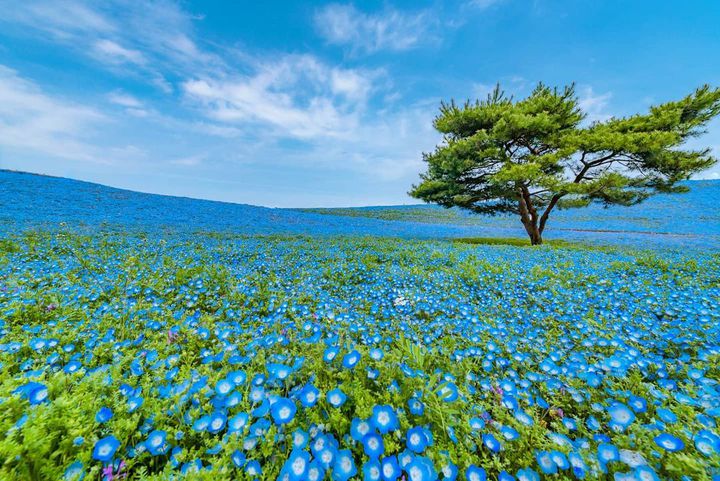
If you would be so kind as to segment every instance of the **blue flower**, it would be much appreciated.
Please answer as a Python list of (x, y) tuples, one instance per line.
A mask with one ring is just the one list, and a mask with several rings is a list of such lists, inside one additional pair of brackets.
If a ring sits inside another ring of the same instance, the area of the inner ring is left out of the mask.
[(325, 470), (321, 464), (316, 460), (314, 460), (309, 464), (306, 477), (307, 481), (320, 481), (324, 479), (325, 475)]
[(260, 476), (262, 473), (262, 469), (260, 463), (256, 460), (252, 460), (247, 463), (245, 467), (245, 472), (251, 476)]
[(293, 481), (299, 481), (305, 478), (310, 464), (310, 455), (308, 452), (298, 449), (293, 449), (285, 465), (290, 478)]
[(442, 467), (441, 472), (443, 475), (443, 481), (456, 481), (458, 473), (458, 469), (456, 465), (449, 462)]
[(659, 446), (667, 451), (672, 452), (678, 451), (684, 449), (685, 445), (682, 439), (679, 438), (668, 433), (662, 433), (654, 438), (655, 443)]
[(611, 418), (610, 427), (621, 432), (625, 430), (629, 425), (633, 423), (635, 419), (635, 415), (632, 410), (622, 403), (614, 402), (608, 409)]
[(540, 477), (538, 473), (533, 470), (529, 468), (521, 469), (516, 473), (517, 481), (540, 481)]
[(570, 464), (565, 454), (556, 450), (550, 451), (550, 456), (553, 461), (560, 470), (565, 470), (570, 468)]
[(339, 451), (338, 452), (335, 457), (333, 465), (332, 477), (334, 481), (346, 481), (357, 474), (357, 470), (353, 458), (352, 453), (348, 449)]
[(396, 456), (390, 456), (385, 458), (381, 462), (381, 474), (383, 481), (394, 481), (399, 478), (402, 472), (398, 463)]
[(487, 477), (486, 472), (484, 468), (474, 465), (470, 465), (466, 470), (466, 481), (486, 481)]
[(63, 477), (63, 481), (82, 481), (84, 478), (86, 473), (85, 472), (83, 463), (80, 461), (74, 461), (65, 471)]
[(536, 454), (536, 460), (542, 472), (546, 474), (553, 474), (557, 473), (557, 466), (548, 452), (544, 451), (537, 451)]
[(153, 430), (148, 436), (145, 445), (148, 451), (154, 456), (160, 455), (166, 453), (168, 449), (166, 442), (166, 438), (167, 434), (166, 431), (160, 430)]
[(603, 443), (598, 445), (597, 452), (598, 450), (598, 459), (603, 466), (608, 463), (620, 460), (620, 454), (618, 449), (615, 445), (607, 443)]
[(424, 413), (424, 404), (417, 398), (414, 397), (409, 399), (407, 403), (408, 407), (410, 413), (416, 416), (422, 416)]
[(246, 460), (246, 456), (243, 452), (239, 450), (235, 450), (231, 455), (231, 459), (233, 463), (236, 467), (241, 468), (245, 465)]
[(110, 435), (99, 440), (95, 443), (92, 454), (93, 459), (106, 463), (110, 461), (113, 457), (120, 444), (118, 440), (114, 436)]
[(495, 453), (499, 452), (501, 448), (501, 443), (491, 434), (483, 434), (482, 437), (483, 444), (491, 451)]
[(208, 432), (213, 433), (211, 434), (216, 434), (223, 430), (227, 421), (227, 418), (225, 414), (221, 412), (214, 412), (210, 417), (209, 423), (207, 428)]
[(247, 413), (239, 413), (228, 420), (228, 433), (235, 433), (241, 431), (246, 425), (248, 421), (249, 417)]
[(399, 427), (399, 421), (393, 408), (388, 405), (375, 405), (373, 409), (372, 415), (370, 419), (372, 426), (382, 434), (385, 434), (391, 431), (397, 430)]
[(347, 399), (347, 397), (344, 392), (339, 389), (340, 388), (336, 388), (326, 393), (326, 397), (327, 401), (334, 407), (337, 408), (341, 407)]
[(413, 427), (407, 431), (406, 436), (406, 444), (407, 448), (415, 453), (421, 454), (426, 448), (428, 443), (427, 438), (425, 431), (422, 427)]
[(363, 465), (363, 481), (381, 481), (381, 466), (380, 462), (376, 459), (371, 459)]
[(356, 350), (354, 350), (344, 356), (342, 363), (343, 367), (350, 369), (354, 368), (359, 361), (361, 357), (360, 353)]
[(280, 425), (290, 423), (295, 415), (297, 409), (295, 403), (291, 400), (287, 398), (280, 398), (273, 403), (270, 408), (271, 414), (275, 424)]
[(292, 438), (293, 446), (299, 449), (303, 449), (307, 446), (309, 439), (309, 434), (305, 431), (301, 429), (297, 429), (292, 433)]
[(323, 360), (327, 363), (329, 363), (333, 361), (337, 355), (339, 351), (339, 348), (335, 347), (330, 347), (325, 350), (323, 357)]
[(374, 432), (370, 432), (363, 437), (362, 442), (365, 454), (371, 459), (376, 459), (384, 453), (384, 444), (382, 436)]
[(514, 476), (505, 471), (501, 471), (498, 476), (498, 481), (516, 481)]
[(313, 407), (317, 402), (319, 398), (319, 390), (314, 386), (308, 383), (302, 390), (299, 395), (300, 401), (303, 406), (307, 408)]
[(635, 468), (634, 475), (635, 473), (635, 479), (643, 481), (660, 481), (660, 479), (653, 469), (646, 465), (642, 465)]
[(437, 478), (437, 474), (431, 460), (422, 456), (415, 456), (405, 468), (409, 479), (415, 481), (435, 481)]
[(351, 426), (350, 431), (351, 437), (356, 441), (361, 442), (365, 435), (369, 433), (371, 429), (371, 425), (368, 421), (358, 418), (354, 418), (351, 422)]
[(112, 410), (110, 408), (106, 407), (102, 407), (96, 414), (95, 418), (98, 423), (104, 423), (108, 421), (112, 418), (113, 414)]

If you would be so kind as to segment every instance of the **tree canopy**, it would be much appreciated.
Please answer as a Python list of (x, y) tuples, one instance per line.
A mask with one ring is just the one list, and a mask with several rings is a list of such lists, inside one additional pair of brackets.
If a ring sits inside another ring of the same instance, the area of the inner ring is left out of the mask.
[(457, 105), (454, 101), (442, 104), (433, 126), (444, 135), (444, 141), (433, 152), (424, 154), (427, 170), (409, 193), (414, 197), (447, 207), (455, 206), (483, 214), (518, 214), (533, 244), (540, 244), (551, 211), (555, 208), (583, 207), (595, 202), (605, 205), (634, 205), (657, 193), (685, 192), (689, 188), (679, 182), (713, 165), (716, 161), (708, 148), (698, 150), (685, 147), (687, 140), (702, 134), (707, 123), (720, 112), (720, 90), (704, 86), (682, 99), (651, 107), (648, 113), (588, 123), (573, 85), (558, 89), (539, 84), (528, 97), (517, 101), (503, 93), (499, 86), (484, 100)]

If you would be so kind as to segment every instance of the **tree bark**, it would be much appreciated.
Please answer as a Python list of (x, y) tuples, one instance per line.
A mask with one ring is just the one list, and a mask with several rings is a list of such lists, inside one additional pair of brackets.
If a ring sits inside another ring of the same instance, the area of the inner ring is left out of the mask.
[(521, 220), (530, 239), (531, 245), (540, 245), (543, 243), (542, 238), (542, 234), (538, 226), (538, 219), (537, 212), (533, 204), (528, 190), (523, 186), (518, 186), (519, 202), (519, 209)]

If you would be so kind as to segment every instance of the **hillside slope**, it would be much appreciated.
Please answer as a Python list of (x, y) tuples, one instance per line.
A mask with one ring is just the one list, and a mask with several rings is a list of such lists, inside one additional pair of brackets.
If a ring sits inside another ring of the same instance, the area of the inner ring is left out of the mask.
[[(340, 209), (275, 209), (256, 206), (134, 192), (76, 180), (0, 170), (0, 233), (42, 228), (47, 229), (71, 228), (76, 230), (121, 229), (230, 232), (248, 234), (373, 235), (405, 237), (523, 237), (524, 233), (517, 219), (509, 217), (482, 217), (468, 214), (460, 210), (421, 205)], [(620, 244), (680, 246), (690, 245), (720, 247), (720, 215), (715, 208), (716, 199), (720, 198), (720, 181), (696, 181), (691, 183), (691, 192), (687, 194), (652, 198), (643, 205), (629, 208), (592, 208), (557, 212), (551, 219), (546, 237)]]

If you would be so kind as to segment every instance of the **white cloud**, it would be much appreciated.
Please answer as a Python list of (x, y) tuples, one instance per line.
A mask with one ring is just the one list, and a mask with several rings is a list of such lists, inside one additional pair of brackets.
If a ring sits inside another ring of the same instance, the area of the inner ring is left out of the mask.
[(143, 108), (143, 103), (135, 97), (131, 95), (125, 93), (121, 91), (110, 92), (107, 97), (109, 101), (113, 103), (124, 107), (131, 108)]
[(331, 4), (318, 11), (315, 16), (315, 23), (319, 33), (330, 43), (350, 46), (353, 51), (362, 51), (370, 53), (382, 50), (401, 51), (410, 49), (430, 40), (434, 42), (435, 38), (430, 31), (435, 23), (431, 14), (426, 11), (414, 13), (404, 13), (394, 9), (388, 8), (376, 14), (365, 14), (352, 5)]
[(289, 55), (273, 63), (256, 65), (254, 75), (213, 78), (203, 78), (186, 81), (183, 86), (186, 95), (203, 106), (207, 115), (217, 121), (232, 123), (258, 123), (273, 127), (278, 136), (304, 139), (322, 137), (336, 137), (356, 128), (358, 117), (372, 88), (372, 80), (379, 74), (375, 72), (331, 68), (310, 55)]
[(109, 63), (131, 63), (139, 65), (145, 64), (146, 60), (144, 56), (140, 51), (126, 48), (111, 40), (104, 39), (96, 42), (93, 47), (97, 56), (102, 58)]
[(96, 162), (103, 161), (103, 155), (85, 138), (95, 124), (107, 120), (104, 115), (93, 109), (71, 102), (54, 98), (45, 94), (33, 83), (21, 77), (13, 70), (0, 65), (0, 146), (22, 149), (57, 157)]
[(609, 102), (612, 97), (612, 93), (609, 92), (601, 94), (596, 94), (592, 88), (588, 86), (582, 89), (578, 96), (579, 100), (578, 104), (582, 111), (587, 114), (586, 121), (590, 122), (603, 121), (610, 119), (613, 115), (607, 111), (607, 107)]

